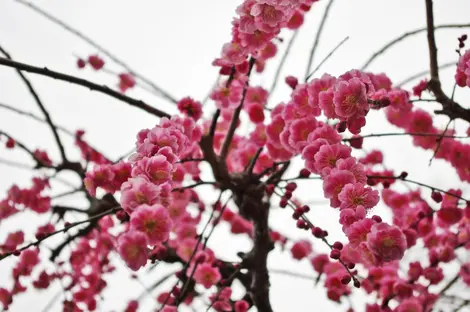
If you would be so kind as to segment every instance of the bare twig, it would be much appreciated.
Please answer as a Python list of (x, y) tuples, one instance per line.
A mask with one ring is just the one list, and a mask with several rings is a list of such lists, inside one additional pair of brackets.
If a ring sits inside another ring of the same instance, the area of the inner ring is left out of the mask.
[(310, 52), (304, 78), (304, 81), (307, 82), (310, 71), (311, 73), (311, 68), (313, 61), (314, 55), (318, 46), (324, 27), (325, 24), (328, 17), (329, 12), (334, 1), (335, 0), (330, 0), (326, 8), (325, 9), (323, 16), (318, 29), (315, 39)]
[(438, 138), (437, 141), (437, 145), (431, 158), (429, 161), (429, 167), (431, 164), (433, 159), (434, 159), (440, 148), (444, 137), (446, 132), (447, 132), (448, 128), (450, 124), (450, 123), (454, 120), (450, 119), (449, 120), (441, 134)]
[[(27, 77), (23, 74), (18, 67), (16, 71), (27, 87), (32, 96), (42, 112), (45, 118), (47, 123), (51, 129), (56, 142), (59, 149), (63, 164), (64, 163), (68, 163), (67, 158), (65, 152), (65, 150), (59, 135), (57, 131), (57, 127), (53, 122), (48, 112), (38, 94)], [(0, 46), (0, 52), (9, 60), (13, 61), (11, 55)]]
[(347, 138), (342, 140), (346, 142), (351, 141), (353, 141), (362, 138), (382, 137), (393, 136), (412, 136), (433, 137), (441, 137), (446, 138), (461, 139), (465, 139), (470, 138), (469, 136), (458, 136), (446, 135), (431, 133), (414, 133), (406, 132), (404, 133), (385, 133), (373, 134), (361, 135), (360, 138)]
[(349, 36), (347, 36), (339, 43), (334, 47), (332, 51), (330, 51), (327, 55), (317, 66), (307, 77), (306, 80), (310, 79), (319, 69), (339, 48), (349, 39)]
[[(6, 104), (2, 103), (0, 103), (0, 108), (2, 108), (16, 113), (23, 116), (26, 116), (32, 119), (41, 123), (46, 123), (47, 125), (47, 121), (36, 115), (32, 113), (18, 109)], [(63, 127), (58, 125), (55, 125), (57, 129), (72, 137), (76, 136), (75, 135), (74, 132)]]
[[(392, 40), (385, 45), (379, 50), (372, 55), (365, 63), (362, 67), (361, 70), (365, 70), (374, 60), (394, 45), (405, 39), (409, 37), (426, 31), (427, 27), (423, 27), (423, 28), (416, 29), (405, 33), (402, 35)], [(462, 28), (466, 28), (470, 27), (470, 24), (466, 23), (468, 24), (447, 24), (436, 26), (435, 29), (443, 29)]]
[(283, 55), (279, 64), (276, 70), (276, 71), (269, 93), (270, 96), (273, 93), (276, 88), (280, 74), (285, 63), (288, 57), (294, 43), (299, 32), (297, 29), (292, 35), (287, 45)]
[(158, 117), (166, 117), (170, 119), (171, 115), (156, 108), (150, 106), (141, 100), (135, 99), (113, 90), (108, 87), (96, 84), (87, 80), (73, 76), (50, 70), (46, 68), (42, 68), (10, 60), (4, 58), (0, 58), (0, 64), (9, 67), (44, 76), (78, 85), (89, 88), (91, 90), (96, 91), (108, 95), (147, 112)]
[(154, 83), (149, 79), (138, 73), (134, 70), (127, 64), (123, 61), (91, 39), (85, 35), (49, 13), (46, 12), (40, 8), (33, 4), (27, 1), (21, 0), (14, 0), (17, 2), (30, 8), (37, 13), (41, 15), (50, 21), (60, 26), (64, 29), (78, 37), (86, 42), (101, 52), (112, 60), (126, 69), (129, 73), (138, 78), (149, 85), (163, 97), (173, 103), (177, 103), (177, 100), (167, 92), (162, 89)]
[[(400, 88), (404, 85), (417, 79), (421, 77), (429, 74), (429, 69), (428, 69), (415, 74), (403, 80), (396, 84), (394, 84), (394, 87), (399, 88)], [(455, 66), (455, 61), (451, 62), (449, 62), (439, 66), (439, 69), (442, 70), (450, 67)]]

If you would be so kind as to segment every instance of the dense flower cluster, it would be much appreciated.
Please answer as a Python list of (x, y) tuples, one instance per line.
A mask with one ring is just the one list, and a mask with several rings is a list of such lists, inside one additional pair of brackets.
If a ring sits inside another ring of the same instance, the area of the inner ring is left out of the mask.
[[(236, 10), (237, 16), (232, 23), (231, 41), (223, 46), (221, 56), (212, 62), (226, 78), (213, 88), (209, 96), (217, 109), (216, 117), (204, 118), (206, 111), (201, 102), (190, 97), (173, 100), (182, 117), (162, 118), (156, 127), (142, 130), (137, 134), (135, 152), (127, 160), (111, 161), (86, 142), (83, 129), (76, 131), (74, 139), (84, 165), (63, 159), (62, 164), (52, 160), (44, 149), (30, 150), (7, 135), (5, 148), (25, 148), (40, 169), (56, 171), (52, 179), (64, 169), (75, 171), (83, 180), (83, 187), (69, 194), (87, 189), (88, 210), (51, 203), (61, 197), (48, 195), (49, 177), (34, 177), (31, 189), (12, 186), (0, 204), (0, 222), (28, 209), (40, 215), (49, 212), (55, 217), (31, 231), (24, 229), (10, 231), (0, 243), (0, 260), (14, 254), (18, 259), (12, 271), (13, 286), (0, 288), (0, 302), (6, 310), (16, 295), (27, 291), (26, 278), (36, 290), (47, 289), (56, 280), (60, 280), (64, 289), (72, 297), (63, 301), (64, 311), (95, 311), (107, 285), (106, 275), (116, 271), (111, 256), (115, 251), (131, 271), (136, 271), (155, 261), (183, 264), (183, 269), (175, 274), (177, 281), (172, 288), (160, 292), (156, 299), (163, 312), (176, 312), (180, 304), (192, 305), (194, 297), (210, 293), (206, 298), (213, 309), (220, 311), (246, 312), (255, 304), (257, 269), (256, 246), (247, 254), (239, 252), (240, 262), (224, 261), (206, 244), (217, 224), (222, 223), (233, 233), (255, 241), (256, 235), (265, 234), (275, 247), (288, 252), (294, 261), (308, 261), (322, 283), (330, 300), (339, 303), (353, 292), (350, 284), (376, 296), (376, 303), (366, 304), (365, 312), (430, 312), (440, 296), (431, 288), (445, 280), (443, 264), (460, 262), (458, 279), (470, 287), (470, 262), (458, 259), (458, 249), (470, 249), (470, 203), (462, 199), (463, 188), (443, 190), (415, 182), (430, 189), (429, 197), (422, 193), (422, 189), (399, 192), (391, 188), (397, 180), (406, 182), (407, 173), (396, 174), (384, 166), (384, 154), (378, 149), (368, 151), (361, 157), (354, 157), (353, 149), (362, 149), (364, 138), (361, 133), (371, 110), (382, 110), (391, 124), (413, 135), (413, 145), (435, 152), (435, 158), (443, 159), (456, 169), (460, 180), (470, 183), (470, 146), (452, 138), (456, 131), (445, 128), (445, 132), (433, 125), (433, 116), (425, 110), (414, 108), (411, 99), (431, 89), (432, 80), (424, 79), (412, 88), (412, 92), (394, 87), (386, 74), (375, 74), (354, 69), (336, 77), (326, 74), (303, 83), (293, 76), (285, 76), (285, 82), (292, 91), (287, 102), (268, 109), (269, 90), (249, 83), (252, 69), (262, 73), (267, 61), (277, 54), (277, 42), (282, 29), (295, 30), (304, 23), (304, 15), (317, 0), (245, 0)], [(313, 175), (321, 180), (323, 195), (337, 212), (338, 220), (347, 241), (331, 243), (319, 220), (309, 221), (310, 207), (294, 197), (297, 179), (307, 179)], [(279, 197), (278, 207), (292, 209), (297, 228), (308, 231), (314, 239), (290, 239), (274, 229), (270, 221), (265, 231), (257, 232), (256, 211), (243, 211), (243, 201), (254, 201), (259, 194), (263, 204), (274, 205), (273, 198)], [(88, 224), (50, 251), (50, 260), (55, 262), (64, 247), (71, 247), (65, 261), (57, 261), (54, 271), (40, 266), (39, 245), (45, 239), (84, 223)], [(462, 53), (466, 36), (459, 37), (459, 59), (455, 76), (456, 85), (470, 88), (470, 50)], [(117, 76), (119, 90), (123, 93), (138, 85), (141, 77), (127, 69)], [(426, 260), (407, 262), (405, 270), (399, 270), (404, 254), (415, 246), (427, 249)], [(104, 70), (105, 60), (96, 54), (76, 61), (79, 69), (90, 65), (95, 71)], [(295, 179), (283, 179), (284, 169), (296, 156), (303, 160), (303, 168)], [(206, 193), (196, 193), (194, 187), (210, 183), (220, 193), (219, 198), (208, 208)], [(393, 221), (388, 223), (371, 213), (380, 202), (389, 208)], [(200, 162), (210, 162), (216, 182), (201, 181)], [(90, 217), (82, 222), (68, 223), (65, 216), (73, 211)], [(244, 296), (233, 294), (232, 283), (237, 278), (246, 289)], [(239, 194), (246, 184), (257, 185), (258, 194)], [(138, 312), (139, 300), (130, 300), (124, 311)], [(317, 240), (329, 248), (329, 254), (320, 253), (314, 244)], [(229, 189), (232, 193), (228, 203), (222, 204), (222, 195)], [(250, 126), (247, 134), (236, 130), (246, 123)], [(228, 205), (231, 199), (238, 205), (238, 210)], [(207, 236), (206, 228), (209, 224), (213, 227)], [(225, 171), (220, 180), (216, 171)], [(344, 139), (343, 133), (351, 134), (352, 138)], [(37, 239), (29, 244), (31, 234)], [(206, 222), (201, 234), (200, 225)]]

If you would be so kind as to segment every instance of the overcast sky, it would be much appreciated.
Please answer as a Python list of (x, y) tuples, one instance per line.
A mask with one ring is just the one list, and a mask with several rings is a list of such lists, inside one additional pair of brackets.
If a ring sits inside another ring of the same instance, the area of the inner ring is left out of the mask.
[[(177, 98), (189, 96), (202, 100), (215, 80), (218, 71), (210, 65), (225, 42), (230, 40), (231, 21), (241, 0), (164, 1), (68, 0), (33, 1), (34, 3), (85, 33)], [(353, 68), (360, 68), (368, 57), (384, 44), (404, 32), (425, 26), (424, 0), (335, 0), (314, 60), (314, 67), (339, 42), (348, 35), (350, 40), (318, 71), (318, 77), (327, 72), (336, 76)], [(110, 157), (117, 158), (132, 148), (138, 131), (155, 125), (158, 121), (153, 117), (116, 100), (80, 87), (38, 76), (28, 75), (57, 123), (71, 129), (83, 128), (87, 130), (86, 138)], [(89, 70), (78, 71), (75, 65), (76, 54), (84, 57), (98, 52), (85, 43), (13, 0), (0, 0), (0, 45), (19, 61), (79, 76), (114, 87), (117, 81), (115, 77)], [(386, 167), (399, 171), (408, 171), (410, 178), (446, 189), (453, 187), (469, 191), (468, 184), (459, 182), (454, 170), (441, 160), (435, 160), (430, 168), (427, 162), (433, 153), (413, 148), (410, 137), (391, 137), (378, 139), (368, 139), (365, 144), (366, 151), (379, 147), (385, 152)], [(327, 300), (325, 290), (314, 286), (312, 281), (293, 278), (272, 272), (271, 300), (276, 311), (345, 311), (347, 305), (337, 305)], [(369, 67), (372, 72), (386, 72), (393, 81), (397, 82), (428, 67), (426, 34), (422, 33), (397, 45)], [(10, 133), (29, 146), (49, 149), (51, 157), (59, 158), (49, 128), (12, 113), (0, 109), (0, 129)], [(303, 77), (309, 52), (327, 1), (321, 0), (306, 16), (306, 22), (294, 45), (283, 74)], [(128, 300), (136, 298), (144, 289), (137, 281), (129, 281), (130, 272), (116, 255), (113, 260), (119, 268), (117, 275), (109, 279), (99, 311), (121, 311)], [(23, 84), (13, 70), (0, 67), (0, 102), (35, 113), (41, 113)], [(469, 22), (470, 0), (435, 0), (436, 24)], [(242, 238), (231, 239), (225, 226), (220, 226), (210, 245), (223, 259), (235, 259), (236, 251), (249, 250), (249, 242)], [(47, 292), (16, 296), (10, 311), (40, 311), (60, 289), (58, 283)], [(309, 218), (331, 232), (332, 238), (342, 238), (337, 212), (322, 202), (314, 205)], [(456, 39), (465, 30), (439, 30), (437, 34), (440, 63), (456, 60)], [(289, 253), (277, 250), (270, 254), (269, 267), (314, 275), (306, 259), (299, 264), (292, 260)], [(0, 165), (0, 197), (13, 183), (29, 187), (31, 172)], [(290, 237), (303, 237), (287, 211), (273, 210), (271, 223), (275, 229), (283, 230)], [(15, 222), (1, 223), (0, 242), (10, 230), (34, 231), (40, 217), (22, 214)], [(400, 130), (387, 124), (381, 112), (372, 112), (362, 133), (396, 132)], [(171, 113), (177, 112), (172, 104), (138, 89), (129, 91), (129, 95), (141, 99)], [(306, 202), (324, 200), (319, 181), (302, 183), (299, 194), (304, 194)], [(279, 61), (279, 57), (267, 64), (266, 72), (253, 78), (252, 82), (269, 87)], [(0, 157), (30, 164), (30, 159), (21, 152), (12, 152), (0, 147)], [(269, 106), (288, 99), (289, 89), (281, 81)], [(140, 282), (148, 286), (167, 270), (159, 266), (152, 274), (141, 273)], [(0, 263), (0, 276), (9, 276), (16, 259), (11, 258)], [(445, 90), (451, 92), (454, 68), (442, 72)], [(455, 98), (468, 108), (469, 92), (458, 90)], [(142, 311), (150, 311), (154, 305), (155, 292), (144, 301)], [(69, 157), (78, 156), (70, 138), (64, 137)], [(362, 311), (364, 297), (358, 294), (352, 302), (357, 311)], [(455, 127), (462, 135), (468, 126), (456, 121)], [(379, 205), (375, 212), (387, 218), (389, 213)], [(423, 103), (418, 106), (425, 109), (436, 109), (436, 104)], [(9, 284), (9, 278), (0, 279), (0, 287)], [(324, 246), (315, 241), (316, 251), (324, 250)], [(280, 35), (287, 40), (293, 32), (284, 32)], [(436, 120), (442, 127), (447, 121), (444, 117)], [(119, 67), (110, 63), (109, 69), (120, 71)], [(78, 197), (68, 203), (83, 204)], [(60, 303), (49, 311), (61, 311)], [(424, 255), (406, 255), (412, 260)], [(52, 240), (47, 246), (53, 246), (57, 241)], [(278, 48), (282, 54), (285, 43)]]

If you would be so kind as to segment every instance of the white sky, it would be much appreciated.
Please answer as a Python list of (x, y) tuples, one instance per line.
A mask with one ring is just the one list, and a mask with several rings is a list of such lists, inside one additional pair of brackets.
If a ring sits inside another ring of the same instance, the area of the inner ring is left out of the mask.
[[(230, 40), (231, 19), (240, 0), (166, 1), (132, 1), (94, 0), (68, 1), (50, 0), (33, 2), (85, 33), (176, 97), (191, 96), (200, 100), (205, 97), (216, 76), (217, 70), (210, 65), (219, 54), (222, 44)], [(343, 37), (350, 36), (349, 41), (319, 70), (318, 77), (325, 72), (336, 75), (361, 66), (370, 55), (388, 41), (405, 32), (425, 25), (424, 0), (335, 0), (319, 47), (314, 60), (314, 67)], [(56, 123), (71, 129), (86, 128), (88, 141), (111, 157), (118, 157), (132, 148), (136, 133), (157, 123), (155, 118), (108, 97), (80, 87), (28, 74)], [(74, 55), (86, 56), (98, 52), (86, 44), (13, 0), (0, 0), (0, 43), (16, 60), (87, 78), (93, 81), (114, 86), (117, 79), (91, 70), (77, 71)], [(385, 165), (398, 171), (407, 170), (410, 178), (444, 188), (459, 187), (468, 191), (468, 184), (459, 182), (453, 169), (439, 159), (429, 168), (428, 161), (432, 153), (413, 148), (410, 137), (393, 137), (366, 140), (366, 151), (379, 146), (386, 154)], [(313, 282), (272, 273), (271, 300), (276, 311), (346, 311), (346, 305), (339, 306), (327, 300), (325, 290), (313, 287)], [(385, 72), (395, 83), (428, 67), (427, 40), (423, 33), (399, 44), (371, 65), (370, 71)], [(49, 128), (0, 109), (0, 129), (7, 131), (32, 148), (46, 146), (56, 160), (58, 155)], [(314, 5), (295, 44), (283, 73), (303, 77), (310, 48), (327, 1), (323, 0)], [(121, 311), (129, 298), (133, 299), (143, 291), (142, 285), (129, 279), (129, 272), (116, 256), (119, 273), (109, 280), (99, 311)], [(39, 110), (14, 71), (0, 67), (0, 102), (40, 114)], [(436, 24), (469, 22), (470, 0), (435, 0)], [(249, 249), (249, 243), (242, 238), (231, 239), (225, 226), (221, 226), (209, 245), (224, 258), (233, 258), (237, 251)], [(40, 311), (61, 288), (55, 284), (50, 291), (18, 296), (10, 311)], [(336, 211), (323, 204), (314, 205), (309, 217), (331, 233), (331, 239), (342, 237)], [(4, 196), (11, 183), (29, 187), (31, 172), (0, 165), (0, 196)], [(289, 253), (276, 250), (269, 257), (269, 267), (314, 275), (308, 262), (294, 263)], [(437, 33), (440, 62), (455, 61), (456, 38), (465, 30), (442, 30)], [(271, 223), (275, 229), (281, 229), (291, 237), (303, 237), (287, 211), (273, 210)], [(38, 216), (22, 214), (15, 222), (1, 223), (0, 242), (8, 231), (20, 229), (33, 231), (38, 223)], [(370, 113), (364, 134), (400, 131), (384, 122), (382, 113)], [(306, 201), (324, 199), (319, 181), (303, 182), (299, 192)], [(140, 90), (131, 90), (128, 95), (143, 99), (159, 108), (175, 113), (175, 107)], [(279, 57), (268, 63), (266, 72), (252, 80), (269, 88)], [(16, 259), (10, 258), (0, 264), (0, 287), (9, 284), (10, 270)], [(0, 157), (29, 163), (30, 159), (21, 152), (11, 152), (1, 148)], [(289, 90), (281, 81), (270, 105), (288, 99)], [(152, 274), (140, 273), (144, 285), (151, 285), (165, 270), (160, 267)], [(444, 88), (450, 93), (454, 68), (443, 71)], [(469, 92), (458, 90), (456, 98), (467, 108)], [(78, 156), (71, 139), (64, 137), (70, 158)], [(141, 311), (151, 311), (156, 293), (147, 298)], [(354, 296), (354, 308), (363, 312), (363, 295)], [(458, 121), (455, 128), (462, 134), (468, 126)], [(433, 109), (439, 106), (423, 102), (419, 107)], [(387, 211), (379, 206), (376, 211), (387, 219)], [(316, 250), (324, 250), (324, 246), (315, 241)], [(442, 127), (447, 120), (440, 117), (437, 121)], [(60, 311), (60, 305), (56, 304), (50, 311)], [(281, 34), (287, 40), (292, 32), (285, 32)], [(406, 257), (412, 259), (424, 256), (413, 254)], [(79, 199), (73, 199), (72, 203), (83, 204)], [(112, 64), (110, 69), (120, 70)]]

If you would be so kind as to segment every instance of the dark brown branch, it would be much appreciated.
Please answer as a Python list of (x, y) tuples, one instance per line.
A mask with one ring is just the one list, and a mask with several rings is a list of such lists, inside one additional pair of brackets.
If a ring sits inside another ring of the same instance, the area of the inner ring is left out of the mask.
[[(433, 4), (432, 0), (425, 0), (426, 6), (427, 34), (429, 54), (431, 79), (428, 83), (429, 90), (435, 95), (436, 99), (442, 106), (442, 110), (433, 111), (435, 112), (433, 113), (446, 115), (451, 119), (462, 119), (470, 123), (470, 109), (464, 108), (446, 95), (442, 89), (440, 80), (439, 79), (439, 69), (435, 36), (435, 30), (439, 28), (434, 26)], [(466, 26), (470, 28), (470, 25)]]
[(254, 225), (253, 242), (253, 248), (245, 260), (252, 276), (252, 280), (250, 292), (252, 300), (258, 311), (269, 312), (273, 311), (271, 306), (269, 294), (270, 285), (269, 276), (269, 272), (267, 266), (267, 258), (269, 253), (274, 247), (270, 237), (268, 219), (269, 221), (269, 204), (262, 203), (261, 200), (253, 200), (247, 196), (245, 196), (243, 205), (245, 210), (252, 209), (254, 210), (250, 212)]
[(48, 77), (59, 80), (65, 81), (74, 84), (89, 88), (91, 90), (99, 92), (115, 98), (130, 105), (138, 108), (158, 117), (166, 117), (170, 119), (171, 115), (156, 108), (150, 106), (141, 100), (135, 99), (113, 90), (108, 87), (96, 84), (87, 80), (73, 76), (50, 70), (46, 68), (42, 68), (22, 63), (17, 62), (3, 58), (0, 58), (0, 64), (9, 67)]
[(263, 149), (261, 146), (256, 152), (256, 153), (250, 161), (245, 171), (250, 175), (253, 173), (253, 170), (260, 155)]
[[(61, 157), (63, 163), (68, 163), (67, 158), (65, 152), (65, 150), (59, 135), (57, 131), (57, 127), (53, 122), (48, 112), (38, 94), (27, 77), (22, 73), (20, 69), (17, 69), (16, 71), (25, 84), (37, 104), (42, 112), (52, 132), (60, 152)], [(0, 51), (9, 60), (13, 61), (11, 55), (0, 46)]]
[(297, 36), (299, 32), (300, 31), (296, 30), (295, 31), (291, 37), (286, 47), (286, 49), (276, 70), (276, 71), (271, 87), (269, 91), (269, 96), (273, 93), (276, 88), (280, 74), (285, 63), (288, 57)]
[(217, 183), (215, 182), (205, 181), (201, 181), (187, 186), (184, 186), (176, 188), (173, 189), (172, 192), (178, 192), (183, 191), (187, 189), (189, 189), (202, 185), (214, 185)]
[[(423, 27), (423, 28), (416, 29), (405, 33), (402, 35), (394, 39), (385, 45), (379, 50), (372, 55), (365, 63), (362, 67), (361, 70), (365, 70), (374, 60), (394, 45), (403, 40), (409, 37), (426, 31), (427, 27)], [(466, 28), (470, 27), (470, 24), (443, 24), (445, 25), (440, 25), (435, 27), (435, 29), (441, 29), (462, 28)]]
[(146, 83), (150, 86), (164, 98), (168, 100), (173, 103), (177, 103), (177, 100), (167, 92), (162, 89), (155, 84), (149, 79), (138, 73), (134, 70), (127, 64), (123, 61), (118, 58), (110, 52), (91, 39), (77, 30), (73, 28), (49, 13), (48, 13), (31, 3), (23, 0), (14, 0), (17, 2), (30, 8), (37, 13), (41, 15), (50, 21), (60, 26), (64, 29), (68, 31), (89, 44), (101, 52), (112, 60), (119, 65), (123, 67), (131, 74)]
[(237, 125), (241, 111), (242, 110), (246, 95), (249, 84), (249, 79), (252, 70), (255, 63), (256, 59), (252, 57), (249, 62), (249, 69), (247, 75), (248, 78), (245, 85), (242, 93), (242, 97), (239, 106), (235, 110), (232, 117), (231, 122), (221, 149), (220, 157), (222, 161), (226, 161), (225, 160), (228, 154), (229, 150)]
[(330, 1), (325, 9), (324, 13), (317, 32), (315, 39), (310, 52), (304, 78), (304, 82), (307, 82), (313, 61), (314, 55), (317, 49), (318, 45), (319, 44), (321, 35), (322, 35), (325, 24), (328, 17), (329, 12), (334, 1), (335, 0), (330, 0)]

